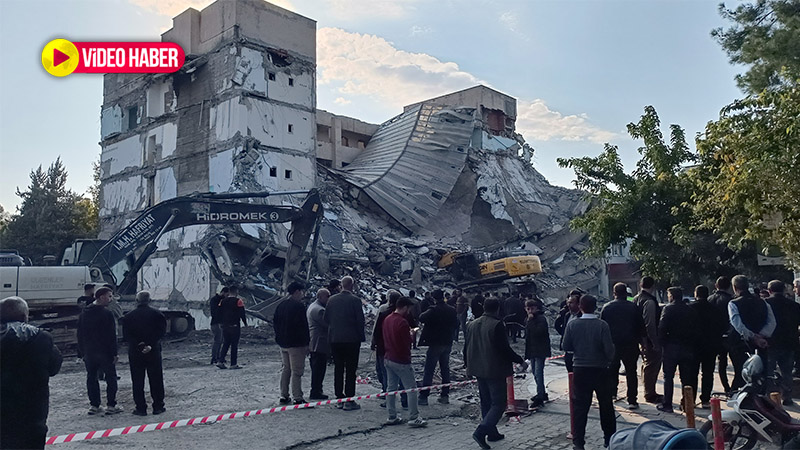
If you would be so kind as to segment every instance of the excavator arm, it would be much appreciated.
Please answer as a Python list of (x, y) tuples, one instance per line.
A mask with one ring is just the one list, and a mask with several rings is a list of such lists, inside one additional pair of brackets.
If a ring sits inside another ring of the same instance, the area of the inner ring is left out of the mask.
[[(211, 224), (274, 223), (292, 222), (288, 237), (289, 247), (287, 254), (284, 273), (284, 288), (296, 275), (302, 263), (302, 256), (310, 238), (315, 233), (324, 214), (319, 192), (315, 189), (305, 191), (213, 194), (198, 194), (170, 199), (149, 208), (105, 243), (92, 259), (89, 265), (99, 267), (105, 276), (114, 279), (110, 268), (127, 259), (131, 264), (123, 280), (117, 283), (121, 292), (125, 292), (130, 286), (135, 285), (137, 274), (150, 255), (156, 251), (158, 239), (166, 232), (190, 225)], [(301, 207), (246, 203), (235, 200), (245, 198), (262, 198), (270, 196), (297, 194), (308, 193)], [(136, 252), (143, 248), (137, 257)]]

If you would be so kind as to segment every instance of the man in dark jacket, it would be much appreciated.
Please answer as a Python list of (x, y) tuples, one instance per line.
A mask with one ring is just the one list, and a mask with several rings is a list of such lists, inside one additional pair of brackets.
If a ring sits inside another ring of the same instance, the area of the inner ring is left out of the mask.
[(747, 358), (747, 353), (755, 351), (762, 356), (768, 345), (768, 340), (772, 335), (776, 327), (776, 320), (771, 307), (767, 302), (751, 294), (749, 290), (749, 281), (745, 276), (737, 275), (732, 280), (735, 296), (728, 305), (728, 310), (731, 327), (728, 333), (730, 355), (734, 368), (734, 379), (731, 388), (737, 390), (745, 385), (742, 375), (743, 365)]
[(86, 307), (79, 317), (77, 330), (78, 350), (79, 356), (83, 359), (87, 372), (87, 389), (90, 402), (89, 415), (102, 414), (100, 389), (98, 378), (99, 371), (104, 374), (107, 390), (107, 408), (105, 412), (110, 415), (122, 412), (121, 408), (117, 407), (116, 396), (118, 385), (115, 365), (118, 360), (117, 347), (116, 322), (113, 313), (106, 308), (111, 303), (112, 289), (105, 287), (96, 290), (94, 302)]
[[(782, 392), (783, 404), (787, 406), (793, 405), (792, 396), (792, 369), (794, 361), (794, 351), (798, 341), (798, 326), (800, 326), (800, 305), (784, 295), (785, 287), (784, 283), (778, 280), (772, 280), (768, 285), (769, 296), (766, 301), (772, 309), (776, 320), (776, 327), (769, 341), (768, 361), (766, 374), (770, 377), (771, 391)], [(780, 377), (777, 383), (774, 378), (776, 365), (780, 370)]]
[(573, 352), (574, 421), (573, 450), (583, 450), (585, 443), (585, 431), (593, 393), (596, 395), (600, 412), (601, 427), (603, 431), (605, 446), (607, 447), (611, 436), (616, 430), (614, 406), (608, 369), (615, 351), (609, 326), (595, 314), (597, 301), (594, 296), (586, 294), (580, 298), (580, 308), (583, 314), (579, 319), (573, 320), (566, 327), (563, 344), (564, 350)]
[(512, 350), (508, 342), (506, 328), (498, 315), (500, 306), (498, 298), (490, 298), (485, 300), (481, 317), (469, 323), (463, 352), (468, 377), (477, 377), (481, 405), (482, 421), (472, 435), (474, 440), (484, 449), (491, 448), (485, 441), (497, 441), (505, 438), (496, 427), (507, 406), (506, 387), (506, 378), (513, 374), (513, 363), (526, 364), (522, 358)]
[(223, 343), (218, 359), (217, 367), (221, 369), (227, 369), (224, 363), (229, 347), (231, 352), (231, 369), (239, 369), (242, 367), (238, 365), (238, 347), (241, 334), (240, 322), (247, 327), (245, 308), (243, 300), (238, 297), (238, 287), (234, 286), (230, 286), (227, 296), (220, 301), (220, 307), (222, 319)]
[(316, 301), (309, 306), (306, 312), (309, 329), (310, 341), (309, 349), (310, 353), (311, 384), (310, 395), (310, 400), (327, 400), (328, 396), (323, 393), (322, 385), (325, 374), (329, 356), (331, 352), (328, 340), (328, 326), (324, 320), (325, 307), (330, 296), (329, 289), (322, 288), (317, 291), (316, 297)]
[[(352, 293), (354, 282), (352, 277), (346, 276), (341, 281), (342, 292), (330, 297), (327, 304), (324, 318), (329, 327), (329, 340), (334, 360), (334, 389), (337, 398), (347, 398), (355, 396), (356, 372), (358, 366), (360, 343), (365, 341), (365, 320), (361, 299)], [(361, 407), (354, 401), (349, 401), (344, 404), (343, 409), (348, 410), (357, 410)]]
[[(582, 295), (582, 291), (574, 288), (569, 294), (554, 324), (555, 329), (561, 337), (559, 348), (563, 349), (563, 338), (566, 327), (570, 321), (579, 318), (582, 314), (580, 310), (579, 303), (580, 298)], [(566, 369), (568, 373), (573, 373), (573, 356), (572, 352), (565, 352), (564, 360)]]
[(518, 337), (521, 337), (521, 333), (524, 328), (527, 315), (524, 302), (520, 298), (519, 296), (513, 295), (505, 300), (504, 305), (504, 319), (509, 326), (507, 327), (509, 336), (515, 344)]
[(544, 306), (542, 302), (538, 300), (527, 300), (525, 308), (527, 313), (525, 329), (525, 359), (531, 361), (532, 371), (537, 387), (537, 395), (533, 397), (531, 407), (539, 407), (549, 400), (544, 381), (544, 366), (546, 359), (551, 356), (551, 352), (548, 321), (544, 315)]
[(708, 299), (709, 303), (713, 305), (717, 312), (719, 321), (724, 324), (720, 338), (722, 343), (717, 356), (718, 360), (718, 376), (725, 392), (728, 393), (732, 390), (729, 383), (727, 372), (728, 364), (728, 338), (727, 334), (729, 326), (728, 304), (733, 297), (733, 294), (730, 277), (721, 276), (717, 278), (715, 285), (716, 290)]
[(616, 283), (613, 288), (614, 300), (605, 305), (600, 314), (600, 318), (608, 324), (611, 334), (615, 349), (615, 354), (609, 369), (612, 386), (612, 392), (616, 397), (618, 388), (620, 367), (624, 364), (627, 387), (627, 397), (628, 409), (634, 410), (640, 408), (637, 401), (638, 391), (638, 379), (636, 366), (639, 358), (639, 343), (642, 337), (643, 327), (643, 321), (641, 313), (634, 303), (627, 300), (628, 286), (623, 283)]
[[(709, 289), (703, 285), (697, 285), (694, 294), (696, 301), (690, 305), (696, 312), (699, 323), (699, 341), (696, 349), (699, 366), (702, 370), (702, 378), (700, 396), (702, 408), (710, 408), (710, 398), (714, 381), (715, 361), (722, 351), (722, 338), (727, 322), (722, 319), (717, 308), (708, 301)], [(724, 356), (727, 360), (727, 351)]]
[(210, 326), (213, 334), (212, 353), (211, 364), (215, 365), (219, 363), (225, 364), (225, 360), (220, 360), (219, 355), (223, 339), (222, 334), (222, 313), (220, 307), (220, 302), (228, 295), (228, 287), (223, 287), (219, 293), (211, 297), (209, 304), (211, 319)]
[(53, 343), (51, 335), (47, 332), (28, 324), (28, 307), (26, 302), (18, 297), (9, 297), (0, 301), (0, 449), (44, 449), (48, 429), (46, 423), (49, 410), (49, 377), (56, 375), (61, 368), (62, 356)]
[(657, 404), (662, 402), (663, 396), (656, 393), (656, 385), (662, 362), (662, 348), (658, 338), (658, 329), (661, 313), (659, 303), (655, 296), (655, 281), (652, 277), (646, 276), (640, 280), (640, 292), (634, 299), (634, 303), (638, 306), (642, 316), (644, 325), (644, 331), (641, 344), (642, 358), (642, 373), (645, 401)]
[(145, 372), (149, 381), (151, 395), (153, 402), (153, 414), (160, 414), (166, 411), (164, 404), (164, 390), (161, 348), (161, 341), (166, 333), (166, 320), (163, 314), (149, 305), (151, 299), (149, 291), (142, 291), (136, 294), (137, 307), (121, 318), (124, 339), (128, 344), (128, 350), (133, 396), (136, 408), (132, 414), (140, 416), (147, 416), (147, 407), (144, 390)]
[(90, 304), (94, 302), (95, 285), (91, 283), (84, 285), (84, 294), (77, 299), (77, 303), (81, 310)]
[[(659, 337), (663, 350), (664, 389), (663, 402), (655, 407), (661, 411), (673, 412), (673, 405), (674, 377), (676, 368), (680, 368), (680, 377), (682, 386), (691, 386), (695, 395), (697, 391), (697, 364), (696, 347), (699, 341), (699, 332), (700, 323), (695, 309), (690, 307), (683, 299), (682, 289), (678, 287), (669, 287), (668, 292), (668, 297), (670, 304), (664, 307), (659, 324)], [(694, 398), (681, 400), (682, 407), (688, 401), (694, 402)]]
[(310, 337), (308, 323), (306, 317), (306, 311), (302, 301), (306, 289), (302, 283), (296, 281), (289, 284), (287, 288), (289, 295), (277, 306), (273, 318), (273, 323), (276, 343), (279, 345), (282, 358), (282, 373), (280, 381), (280, 387), (281, 393), (280, 404), (290, 404), (289, 392), (290, 380), (294, 404), (305, 404), (301, 384), (304, 371), (305, 358), (309, 347)]
[[(455, 309), (445, 303), (443, 290), (437, 289), (432, 292), (432, 297), (436, 304), (421, 314), (420, 322), (424, 324), (419, 345), (428, 345), (426, 355), (423, 379), (423, 386), (431, 386), (436, 365), (439, 364), (442, 384), (450, 383), (450, 368), (449, 364), (453, 338), (458, 328), (458, 321)], [(449, 404), (449, 387), (443, 387), (437, 401), (442, 404)], [(419, 400), (419, 405), (427, 405), (430, 390), (420, 391)]]

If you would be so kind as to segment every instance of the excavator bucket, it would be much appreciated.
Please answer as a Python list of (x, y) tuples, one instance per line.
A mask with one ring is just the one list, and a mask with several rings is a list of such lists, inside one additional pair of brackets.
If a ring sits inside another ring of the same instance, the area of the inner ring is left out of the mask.
[(316, 189), (312, 189), (309, 193), (301, 207), (302, 212), (299, 217), (292, 221), (291, 229), (288, 236), (289, 247), (286, 254), (283, 282), (282, 290), (285, 292), (289, 284), (296, 279), (302, 264), (304, 253), (311, 237), (316, 231), (323, 216), (323, 207), (319, 193)]

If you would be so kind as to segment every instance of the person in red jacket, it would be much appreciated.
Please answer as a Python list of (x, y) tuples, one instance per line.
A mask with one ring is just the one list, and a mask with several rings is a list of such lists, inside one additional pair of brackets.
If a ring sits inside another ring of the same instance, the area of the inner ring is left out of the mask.
[[(414, 304), (408, 297), (402, 297), (398, 301), (394, 312), (384, 319), (382, 332), (385, 352), (384, 356), (388, 382), (388, 392), (396, 391), (401, 380), (405, 386), (416, 386), (411, 360), (412, 333), (407, 318)], [(408, 394), (409, 404), (409, 427), (423, 427), (427, 425), (427, 421), (418, 416), (418, 396), (416, 391)], [(388, 418), (387, 425), (395, 425), (403, 422), (401, 418), (397, 416), (396, 401), (396, 395), (388, 395)]]

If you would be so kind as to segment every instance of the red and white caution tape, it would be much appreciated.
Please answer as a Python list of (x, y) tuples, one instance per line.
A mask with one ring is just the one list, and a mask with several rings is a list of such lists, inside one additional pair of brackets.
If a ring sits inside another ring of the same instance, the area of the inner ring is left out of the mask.
[(565, 354), (561, 354), (563, 355), (559, 355), (546, 358), (546, 360), (553, 360), (563, 358), (567, 355)]
[(456, 387), (476, 383), (477, 379), (431, 386), (400, 390), (388, 393), (379, 393), (347, 398), (337, 399), (294, 405), (216, 415), (141, 425), (124, 427), (95, 431), (68, 434), (49, 437), (46, 441), (46, 445), (50, 445), (116, 436), (160, 430), (202, 424), (208, 424), (230, 419), (262, 415), (290, 410), (302, 409), (351, 401), (385, 397), (391, 395), (450, 387)]

